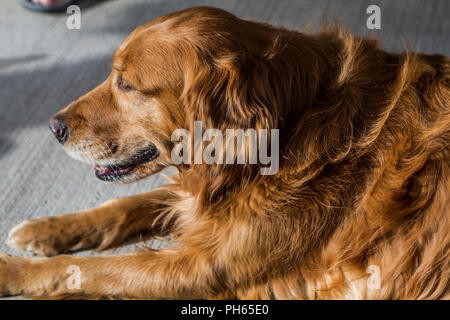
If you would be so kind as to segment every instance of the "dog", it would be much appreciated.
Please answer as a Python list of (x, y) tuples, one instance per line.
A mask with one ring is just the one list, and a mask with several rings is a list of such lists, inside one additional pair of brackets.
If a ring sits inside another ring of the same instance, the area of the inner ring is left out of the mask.
[[(143, 194), (112, 200), (92, 210), (26, 221), (12, 230), (7, 241), (11, 246), (46, 257), (0, 256), (0, 294), (53, 298), (72, 298), (293, 299), (449, 299), (450, 191), (450, 62), (447, 57), (409, 52), (394, 54), (380, 50), (376, 40), (357, 37), (339, 27), (329, 27), (310, 35), (265, 24), (242, 20), (227, 12), (215, 8), (197, 7), (166, 15), (139, 27), (130, 34), (114, 54), (111, 74), (106, 81), (68, 106), (50, 120), (50, 129), (67, 152), (77, 159), (94, 164), (95, 176), (104, 181), (129, 183), (151, 175), (171, 165), (178, 169), (168, 184)], [(230, 128), (279, 130), (279, 169), (273, 174), (261, 175), (262, 164), (174, 163), (172, 151), (179, 140), (173, 141), (172, 133), (181, 127), (192, 133), (196, 120), (223, 133)], [(73, 256), (66, 253), (92, 248), (100, 250), (117, 246), (143, 231), (155, 235), (167, 233), (176, 239), (178, 246), (160, 250), (145, 249), (132, 254), (87, 257)], [(72, 267), (77, 269), (81, 278), (79, 286), (68, 286)]]

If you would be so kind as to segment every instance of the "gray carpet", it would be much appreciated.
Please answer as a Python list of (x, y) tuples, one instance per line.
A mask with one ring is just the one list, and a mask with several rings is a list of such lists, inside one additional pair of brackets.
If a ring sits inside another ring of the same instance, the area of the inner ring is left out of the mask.
[[(112, 52), (134, 28), (143, 23), (164, 14), (191, 6), (206, 5), (219, 7), (230, 11), (241, 17), (285, 26), (302, 28), (307, 25), (312, 29), (327, 16), (329, 20), (334, 18), (353, 31), (371, 35), (379, 33), (386, 49), (400, 51), (406, 46), (422, 52), (450, 55), (450, 1), (396, 0), (383, 1), (317, 0), (252, 0), (192, 1), (170, 0), (84, 1), (80, 4), (82, 8), (82, 30), (67, 30), (65, 14), (38, 14), (23, 10), (16, 0), (0, 0), (0, 167), (2, 172), (0, 179), (0, 252), (22, 254), (8, 247), (5, 242), (9, 230), (21, 221), (42, 216), (73, 212), (96, 206), (111, 198), (142, 192), (154, 188), (163, 183), (163, 177), (157, 175), (132, 185), (110, 185), (96, 179), (91, 168), (68, 157), (48, 130), (48, 120), (53, 114), (104, 80), (109, 72)], [(366, 29), (366, 7), (371, 4), (378, 4), (381, 8), (382, 31), (371, 31)], [(169, 245), (167, 241), (153, 240), (149, 244), (157, 249)], [(133, 244), (120, 248), (119, 252), (134, 250)], [(81, 254), (99, 254), (89, 251)]]

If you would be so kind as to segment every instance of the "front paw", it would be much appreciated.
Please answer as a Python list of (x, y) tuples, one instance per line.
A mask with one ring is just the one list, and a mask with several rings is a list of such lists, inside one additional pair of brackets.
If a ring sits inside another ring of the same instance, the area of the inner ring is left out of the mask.
[(64, 246), (60, 238), (57, 236), (59, 232), (58, 219), (55, 217), (46, 217), (44, 218), (25, 221), (16, 226), (10, 232), (7, 241), (8, 245), (15, 248), (34, 255), (49, 256), (58, 254), (64, 251)]
[(83, 223), (83, 219), (77, 219), (78, 215), (71, 214), (52, 217), (46, 217), (26, 221), (13, 228), (10, 232), (7, 241), (8, 245), (34, 255), (47, 256), (52, 256), (63, 253), (92, 247), (98, 240), (94, 232)]
[(117, 236), (118, 231), (113, 220), (106, 229), (98, 227), (82, 213), (77, 214), (67, 214), (51, 217), (45, 217), (38, 219), (25, 221), (11, 230), (7, 241), (8, 245), (31, 254), (43, 256), (52, 256), (64, 253), (96, 247), (101, 248), (106, 248)]

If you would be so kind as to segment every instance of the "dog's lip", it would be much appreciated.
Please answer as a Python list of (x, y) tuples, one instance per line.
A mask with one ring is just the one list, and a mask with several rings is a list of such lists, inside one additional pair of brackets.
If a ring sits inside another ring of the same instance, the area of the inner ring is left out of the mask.
[(123, 177), (128, 175), (135, 171), (139, 166), (151, 161), (155, 160), (159, 155), (157, 148), (153, 145), (151, 145), (140, 151), (127, 160), (123, 162), (121, 162), (107, 166), (94, 165), (93, 168), (95, 172), (96, 177), (104, 181), (115, 181), (119, 180)]
[(100, 167), (95, 165), (94, 168), (96, 177), (104, 181), (112, 181), (120, 179), (120, 178), (129, 174), (133, 171), (134, 171), (135, 167), (116, 168), (110, 167)]

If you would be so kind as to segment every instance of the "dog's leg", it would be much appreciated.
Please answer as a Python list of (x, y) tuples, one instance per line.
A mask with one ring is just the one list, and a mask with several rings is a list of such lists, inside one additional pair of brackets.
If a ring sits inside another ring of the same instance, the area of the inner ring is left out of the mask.
[(48, 256), (95, 247), (100, 250), (120, 244), (127, 238), (140, 232), (151, 231), (159, 231), (161, 224), (158, 219), (166, 207), (165, 203), (175, 196), (164, 189), (158, 189), (153, 191), (138, 195), (112, 200), (96, 208), (74, 214), (67, 214), (51, 217), (44, 217), (39, 219), (26, 221), (12, 229), (8, 238), (8, 244), (21, 250), (41, 255)]
[(0, 295), (21, 295), (33, 297), (66, 298), (104, 298), (108, 297), (119, 298), (207, 298), (214, 297), (218, 291), (222, 291), (226, 282), (225, 276), (219, 277), (213, 270), (211, 260), (204, 256), (197, 250), (189, 250), (181, 246), (175, 248), (156, 251), (147, 251), (134, 254), (91, 257), (84, 257), (65, 255), (47, 258), (36, 258), (20, 257), (0, 254)]

